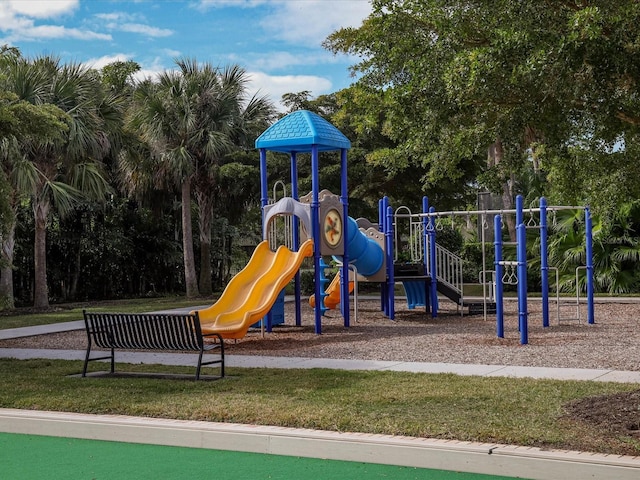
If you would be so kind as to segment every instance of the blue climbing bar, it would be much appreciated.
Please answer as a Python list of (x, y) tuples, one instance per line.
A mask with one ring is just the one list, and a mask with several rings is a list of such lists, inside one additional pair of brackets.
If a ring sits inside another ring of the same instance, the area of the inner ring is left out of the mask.
[(502, 231), (501, 227), (502, 223), (502, 219), (501, 215), (494, 215), (494, 239), (495, 259), (494, 263), (495, 273), (495, 291), (496, 313), (496, 333), (499, 338), (504, 338), (504, 317), (503, 294), (503, 271), (502, 258), (503, 254), (502, 249)]

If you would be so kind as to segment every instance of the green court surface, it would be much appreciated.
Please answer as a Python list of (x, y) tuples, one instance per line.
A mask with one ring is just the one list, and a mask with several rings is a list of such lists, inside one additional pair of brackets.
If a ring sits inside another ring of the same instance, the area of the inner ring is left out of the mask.
[(0, 476), (3, 480), (17, 480), (43, 478), (50, 480), (65, 479), (118, 480), (135, 479), (198, 479), (213, 478), (227, 480), (294, 479), (303, 477), (315, 480), (383, 479), (404, 480), (480, 480), (512, 478), (447, 471), (354, 462), (227, 451), (165, 446), (19, 434), (0, 433), (0, 463), (2, 472)]

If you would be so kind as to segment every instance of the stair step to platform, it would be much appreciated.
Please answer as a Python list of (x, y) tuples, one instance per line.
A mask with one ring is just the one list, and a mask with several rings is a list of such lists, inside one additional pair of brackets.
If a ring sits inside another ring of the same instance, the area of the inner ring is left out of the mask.
[[(468, 308), (468, 315), (483, 314), (484, 312), (484, 303), (467, 303), (463, 305)], [(496, 314), (496, 306), (495, 302), (488, 302), (486, 305), (487, 313)]]

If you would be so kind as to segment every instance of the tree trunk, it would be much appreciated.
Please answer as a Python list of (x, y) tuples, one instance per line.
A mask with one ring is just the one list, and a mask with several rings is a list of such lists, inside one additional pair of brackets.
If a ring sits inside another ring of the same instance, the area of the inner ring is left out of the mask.
[(211, 234), (213, 210), (213, 197), (205, 192), (200, 192), (196, 195), (199, 206), (199, 228), (200, 250), (200, 283), (199, 281), (200, 293), (203, 295), (209, 295), (213, 294), (212, 281), (211, 252)]
[(187, 298), (192, 298), (199, 295), (197, 279), (195, 267), (195, 262), (193, 244), (191, 207), (191, 186), (190, 179), (187, 179), (183, 182), (181, 191), (182, 199), (182, 209), (183, 251), (185, 275), (185, 280), (186, 294)]
[(543, 136), (532, 126), (526, 126), (525, 129), (525, 143), (526, 147), (530, 149), (530, 157), (532, 164), (534, 174), (539, 175), (540, 173), (540, 159), (538, 153), (538, 144), (543, 142), (544, 140)]
[(71, 283), (69, 287), (69, 298), (72, 300), (77, 300), (78, 291), (78, 287), (81, 271), (81, 240), (77, 245), (75, 264), (71, 278)]
[(16, 224), (14, 220), (9, 227), (6, 236), (2, 238), (1, 251), (1, 264), (3, 265), (0, 269), (0, 310), (7, 309), (11, 309), (15, 308), (15, 302), (13, 284), (13, 265), (15, 241), (15, 232)]
[(47, 279), (46, 252), (46, 231), (48, 215), (50, 210), (50, 204), (48, 200), (35, 200), (33, 209), (34, 213), (35, 234), (34, 245), (34, 273), (35, 277), (34, 292), (34, 307), (39, 308), (44, 308), (49, 307)]
[[(515, 208), (513, 191), (513, 187), (515, 184), (515, 176), (512, 172), (503, 184), (502, 199), (502, 207), (506, 210), (510, 210)], [(498, 165), (504, 159), (504, 152), (502, 143), (499, 138), (495, 143), (490, 146), (488, 152), (488, 163), (489, 167)], [(508, 230), (510, 240), (514, 242), (516, 241), (516, 234), (515, 215), (509, 214), (503, 216), (503, 220)]]

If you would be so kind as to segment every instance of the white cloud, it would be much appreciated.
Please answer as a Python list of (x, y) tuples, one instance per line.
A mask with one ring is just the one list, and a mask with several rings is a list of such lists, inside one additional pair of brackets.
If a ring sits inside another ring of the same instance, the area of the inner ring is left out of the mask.
[(256, 59), (251, 62), (254, 68), (269, 71), (286, 68), (294, 66), (309, 65), (314, 65), (337, 62), (336, 57), (325, 52), (321, 52), (312, 54), (294, 54), (284, 51), (273, 51), (266, 55), (261, 55)]
[(166, 48), (161, 51), (164, 53), (164, 54), (173, 58), (178, 57), (182, 55), (182, 52), (178, 50), (167, 48)]
[(256, 93), (260, 95), (267, 95), (280, 110), (284, 109), (280, 103), (282, 95), (286, 93), (294, 93), (306, 90), (310, 91), (313, 96), (331, 92), (332, 86), (332, 82), (325, 78), (317, 76), (303, 75), (296, 75), (274, 76), (261, 72), (248, 72), (248, 76), (251, 81), (250, 86), (251, 94)]
[(292, 43), (303, 43), (308, 45), (319, 46), (324, 39), (335, 30), (344, 27), (358, 27), (371, 12), (371, 6), (368, 0), (315, 0), (297, 1), (275, 0), (269, 4), (276, 7), (273, 13), (265, 17), (261, 23), (263, 27), (276, 37)]
[(70, 13), (74, 11), (79, 5), (79, 0), (4, 0), (0, 8), (7, 9), (17, 14), (35, 18), (48, 18)]
[(102, 69), (103, 67), (107, 65), (118, 61), (125, 62), (132, 59), (133, 55), (131, 54), (118, 53), (113, 55), (108, 55), (97, 58), (93, 58), (83, 62), (86, 65), (91, 68), (98, 70)]
[(104, 27), (110, 30), (113, 30), (139, 34), (149, 37), (167, 37), (174, 33), (172, 30), (159, 28), (143, 23), (145, 19), (140, 15), (134, 15), (124, 12), (112, 12), (110, 13), (101, 13), (94, 15), (95, 18), (106, 21)]
[(201, 0), (194, 6), (200, 10), (206, 10), (210, 8), (252, 8), (261, 6), (268, 7), (268, 12), (260, 23), (273, 36), (292, 43), (320, 46), (321, 42), (334, 31), (343, 27), (359, 27), (362, 21), (373, 11), (369, 0), (227, 0)]
[(167, 29), (163, 29), (142, 24), (132, 23), (127, 23), (120, 25), (119, 30), (126, 32), (133, 33), (138, 33), (146, 36), (153, 37), (164, 37), (172, 35), (174, 31)]
[(193, 6), (197, 9), (202, 11), (211, 8), (241, 7), (242, 8), (252, 8), (269, 2), (266, 0), (201, 0)]
[(113, 12), (109, 13), (98, 13), (93, 16), (98, 19), (105, 20), (111, 22), (130, 22), (136, 20), (136, 16), (123, 12)]
[(0, 31), (7, 32), (8, 36), (3, 39), (4, 42), (14, 42), (20, 40), (34, 40), (68, 38), (79, 40), (112, 40), (111, 35), (96, 32), (89, 30), (83, 30), (75, 28), (69, 28), (59, 25), (35, 25), (34, 18), (39, 19), (54, 17), (73, 12), (79, 4), (78, 0), (25, 1), (9, 0), (0, 3)]
[(80, 40), (112, 40), (111, 35), (73, 28), (67, 28), (62, 26), (50, 25), (43, 25), (41, 26), (33, 26), (24, 28), (11, 32), (14, 38), (27, 40), (44, 39), (69, 38)]

